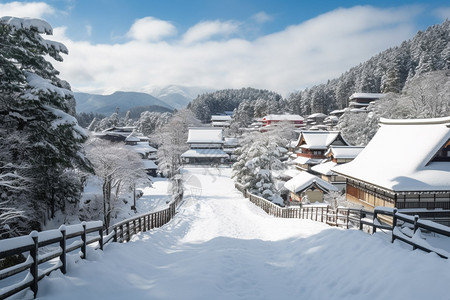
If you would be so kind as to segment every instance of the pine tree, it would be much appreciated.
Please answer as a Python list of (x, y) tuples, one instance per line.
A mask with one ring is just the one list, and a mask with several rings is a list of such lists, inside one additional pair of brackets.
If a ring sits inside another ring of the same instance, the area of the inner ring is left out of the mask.
[[(3, 135), (0, 142), (10, 160), (2, 161), (2, 165), (15, 162), (14, 172), (26, 178), (31, 183), (27, 189), (18, 191), (2, 187), (2, 195), (12, 195), (16, 206), (22, 206), (35, 227), (54, 215), (56, 210), (64, 208), (69, 198), (73, 203), (78, 199), (82, 187), (80, 181), (74, 179), (70, 170), (80, 169), (86, 171), (92, 171), (90, 163), (83, 155), (83, 143), (87, 137), (83, 129), (79, 127), (74, 116), (74, 97), (69, 84), (56, 76), (60, 73), (46, 59), (47, 55), (58, 61), (62, 61), (61, 53), (68, 53), (67, 49), (62, 43), (46, 40), (40, 34), (52, 34), (52, 27), (44, 21), (36, 19), (24, 19), (4, 16), (0, 21), (0, 88), (2, 127), (1, 135), (8, 133), (9, 137), (6, 141)], [(73, 186), (77, 186), (68, 194), (67, 185)]]

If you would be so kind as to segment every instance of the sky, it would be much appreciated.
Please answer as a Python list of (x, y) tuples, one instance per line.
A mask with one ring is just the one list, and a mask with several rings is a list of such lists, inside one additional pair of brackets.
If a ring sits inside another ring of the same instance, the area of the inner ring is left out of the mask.
[(450, 17), (450, 3), (441, 0), (419, 1), (315, 1), (281, 0), (277, 1), (259, 0), (166, 0), (127, 1), (111, 0), (49, 0), (40, 2), (22, 1), (0, 1), (0, 15), (40, 18), (46, 20), (54, 29), (53, 35), (44, 38), (61, 42), (68, 46), (69, 52), (62, 63), (52, 61), (55, 68), (61, 72), (60, 77), (70, 83), (74, 91), (109, 94), (117, 90), (147, 92), (170, 85), (216, 89), (250, 87), (272, 90), (286, 96), (291, 92), (301, 90), (337, 77), (350, 68), (385, 50), (413, 37), (418, 31), (439, 23)]

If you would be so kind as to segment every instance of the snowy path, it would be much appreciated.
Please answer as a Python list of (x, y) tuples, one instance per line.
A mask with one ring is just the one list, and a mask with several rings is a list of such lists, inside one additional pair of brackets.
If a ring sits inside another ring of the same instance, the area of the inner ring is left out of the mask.
[(229, 169), (189, 169), (185, 175), (194, 188), (188, 188), (187, 195), (192, 191), (196, 198), (188, 198), (175, 219), (162, 228), (137, 235), (129, 244), (111, 244), (103, 253), (93, 252), (88, 253), (88, 261), (71, 262), (66, 277), (57, 271), (40, 283), (39, 299), (389, 299), (442, 299), (448, 297), (448, 283), (450, 279), (450, 262), (431, 254), (410, 250), (400, 244), (390, 245), (381, 233), (373, 236), (354, 230), (342, 230), (308, 220), (278, 219), (269, 216), (243, 198), (233, 187)]

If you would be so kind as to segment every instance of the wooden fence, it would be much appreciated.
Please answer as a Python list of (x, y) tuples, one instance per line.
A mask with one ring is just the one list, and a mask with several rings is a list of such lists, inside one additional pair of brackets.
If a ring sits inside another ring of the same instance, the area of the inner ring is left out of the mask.
[(360, 209), (342, 208), (339, 207), (334, 209), (327, 205), (305, 205), (293, 207), (281, 207), (266, 199), (251, 193), (241, 184), (235, 183), (236, 189), (243, 193), (244, 197), (248, 198), (251, 202), (263, 209), (266, 213), (275, 217), (308, 219), (325, 223), (329, 225), (342, 227), (347, 229), (352, 228), (356, 228), (362, 230), (365, 224), (374, 234), (377, 230), (390, 231), (392, 237), (391, 242), (393, 243), (396, 239), (406, 243), (412, 246), (413, 250), (418, 249), (428, 252), (434, 252), (441, 257), (447, 259), (449, 255), (447, 251), (433, 247), (423, 239), (413, 237), (419, 228), (425, 231), (450, 237), (450, 227), (445, 226), (428, 220), (420, 220), (418, 216), (413, 216), (400, 213), (396, 209), (383, 207), (376, 207), (373, 211), (369, 211)]
[[(24, 261), (4, 269), (0, 270), (0, 299), (4, 299), (30, 287), (36, 297), (38, 290), (38, 282), (53, 271), (58, 269), (65, 274), (67, 270), (66, 255), (76, 250), (81, 249), (81, 258), (85, 259), (87, 255), (86, 250), (88, 245), (96, 243), (96, 249), (102, 249), (111, 242), (124, 242), (129, 241), (132, 235), (141, 232), (162, 226), (167, 223), (174, 217), (176, 210), (182, 199), (182, 193), (170, 203), (168, 208), (160, 211), (143, 214), (123, 221), (116, 224), (104, 231), (102, 221), (84, 222), (80, 224), (67, 226), (62, 225), (59, 229), (40, 232), (34, 231), (26, 236), (0, 240), (0, 260), (10, 259), (14, 257), (25, 257)], [(60, 258), (55, 262), (48, 262), (54, 258)]]

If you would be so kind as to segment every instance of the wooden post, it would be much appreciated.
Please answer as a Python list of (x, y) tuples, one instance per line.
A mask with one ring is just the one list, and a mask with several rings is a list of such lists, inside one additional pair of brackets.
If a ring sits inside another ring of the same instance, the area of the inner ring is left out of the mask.
[(117, 236), (117, 230), (118, 232), (116, 225), (114, 228), (114, 235), (113, 242), (117, 242), (118, 241)]
[(120, 229), (121, 227), (121, 237), (120, 242), (124, 242), (124, 224), (121, 224)]
[(100, 236), (99, 245), (101, 250), (103, 251), (103, 232), (101, 227), (98, 232), (99, 232), (99, 238)]
[(350, 228), (349, 227), (349, 217), (350, 211), (351, 210), (347, 209), (347, 216), (346, 225), (346, 229)]
[(63, 274), (66, 274), (67, 270), (66, 255), (66, 229), (65, 225), (61, 225), (59, 229), (62, 235), (62, 239), (60, 241), (60, 247), (62, 251), (62, 252), (59, 258), (60, 258), (61, 264), (62, 264), (60, 269)]
[(30, 251), (30, 255), (33, 259), (33, 263), (30, 267), (30, 273), (33, 277), (33, 282), (32, 282), (30, 287), (34, 294), (34, 298), (36, 298), (38, 290), (38, 232), (33, 230), (30, 234), (33, 240), (34, 244), (33, 248)]
[(374, 210), (373, 217), (373, 230), (372, 234), (376, 233), (376, 230), (375, 221), (377, 218), (377, 214), (376, 210)]
[[(413, 229), (414, 234), (415, 234), (418, 228), (418, 224), (417, 222), (419, 218), (418, 214), (417, 216), (416, 214), (414, 217), (414, 231)], [(413, 245), (413, 250), (416, 250), (417, 249), (416, 244)]]
[(397, 224), (397, 208), (394, 208), (393, 213), (393, 217), (392, 232), (391, 243), (393, 243), (395, 239), (394, 229), (396, 228)]
[(363, 226), (362, 219), (363, 213), (362, 209), (360, 209), (359, 218), (359, 230), (363, 230)]
[(127, 242), (130, 241), (131, 237), (131, 233), (130, 228), (131, 227), (130, 222), (125, 223), (127, 224)]
[(83, 221), (81, 224), (83, 228), (83, 232), (81, 236), (82, 242), (83, 240), (83, 244), (81, 245), (82, 259), (86, 259), (87, 254), (86, 253), (86, 244), (87, 240), (86, 231), (86, 222)]

